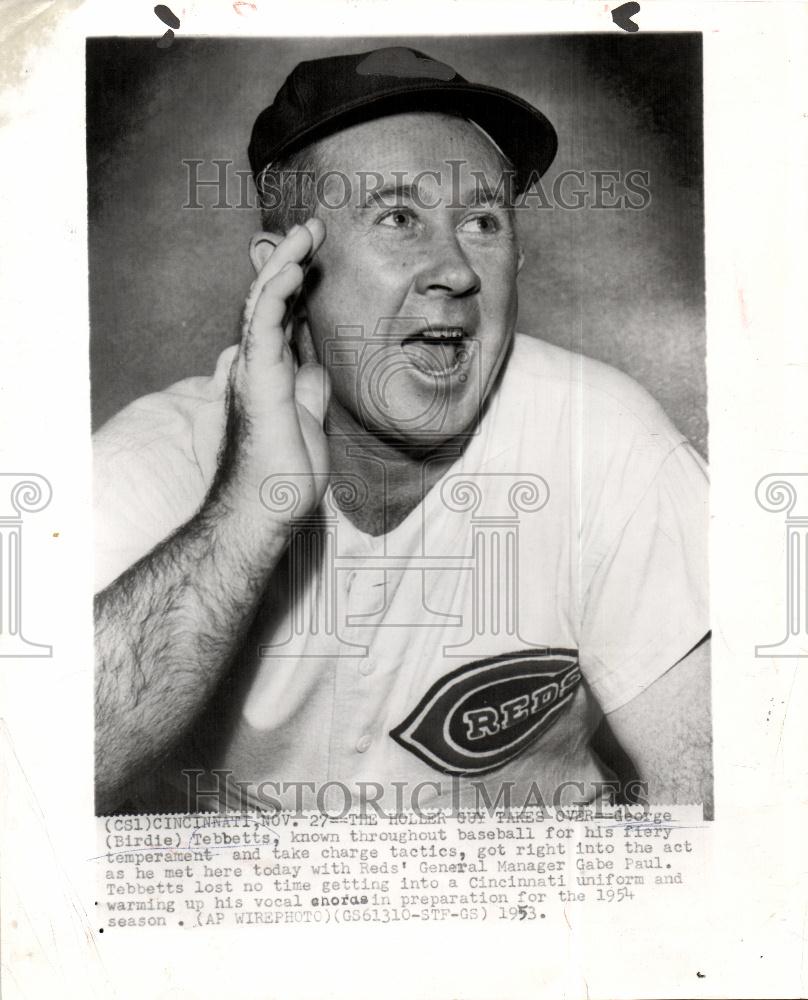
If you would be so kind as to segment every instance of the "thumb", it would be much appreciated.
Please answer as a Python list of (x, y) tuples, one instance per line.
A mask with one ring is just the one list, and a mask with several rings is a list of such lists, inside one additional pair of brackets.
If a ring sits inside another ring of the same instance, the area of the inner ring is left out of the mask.
[(321, 425), (323, 424), (331, 393), (331, 383), (327, 370), (317, 363), (305, 363), (298, 370), (295, 382), (295, 399), (298, 404), (304, 406)]

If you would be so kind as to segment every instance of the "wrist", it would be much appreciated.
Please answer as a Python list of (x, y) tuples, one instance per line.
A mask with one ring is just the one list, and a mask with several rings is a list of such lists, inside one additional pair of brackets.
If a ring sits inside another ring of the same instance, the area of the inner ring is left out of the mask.
[(273, 516), (261, 501), (258, 491), (245, 491), (229, 490), (210, 493), (196, 517), (210, 544), (219, 551), (219, 555), (226, 561), (232, 560), (242, 566), (246, 563), (255, 563), (264, 566), (277, 560), (289, 541), (289, 523)]

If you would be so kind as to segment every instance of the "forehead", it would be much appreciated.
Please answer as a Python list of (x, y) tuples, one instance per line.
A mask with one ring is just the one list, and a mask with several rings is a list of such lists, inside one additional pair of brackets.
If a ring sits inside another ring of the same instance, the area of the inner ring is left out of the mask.
[(374, 171), (386, 176), (404, 173), (411, 175), (420, 170), (438, 171), (442, 177), (456, 176), (458, 171), (480, 171), (493, 180), (501, 175), (507, 164), (499, 149), (483, 131), (470, 121), (456, 116), (440, 113), (415, 112), (388, 116), (353, 126), (320, 141), (317, 145), (320, 161), (329, 168), (350, 173)]

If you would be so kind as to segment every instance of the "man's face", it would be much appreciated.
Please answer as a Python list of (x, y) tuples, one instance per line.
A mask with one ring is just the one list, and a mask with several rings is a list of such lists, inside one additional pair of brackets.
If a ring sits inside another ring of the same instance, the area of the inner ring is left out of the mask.
[(327, 204), (317, 206), (328, 233), (316, 259), (305, 305), (314, 351), (330, 373), (333, 389), (332, 416), (338, 428), (350, 432), (365, 431), (429, 448), (470, 428), (500, 369), (513, 335), (517, 310), (516, 278), (521, 258), (502, 183), (503, 161), (493, 144), (473, 124), (447, 114), (402, 114), (355, 126), (323, 141), (318, 148), (327, 167), (344, 175), (345, 181), (333, 174), (322, 189)]

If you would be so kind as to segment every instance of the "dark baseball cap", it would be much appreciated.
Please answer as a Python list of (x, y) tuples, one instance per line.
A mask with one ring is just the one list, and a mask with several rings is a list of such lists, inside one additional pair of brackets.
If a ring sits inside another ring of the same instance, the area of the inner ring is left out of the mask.
[(447, 65), (411, 48), (391, 47), (361, 53), (323, 58), (299, 63), (284, 82), (272, 103), (255, 119), (248, 151), (250, 164), (256, 180), (267, 166), (316, 140), (356, 124), (392, 114), (416, 111), (429, 111), (453, 114), (473, 121), (487, 133), (513, 163), (517, 175), (514, 180), (517, 193), (522, 193), (532, 174), (543, 175), (554, 158), (559, 143), (554, 127), (540, 111), (515, 95), (493, 87), (471, 83)]

